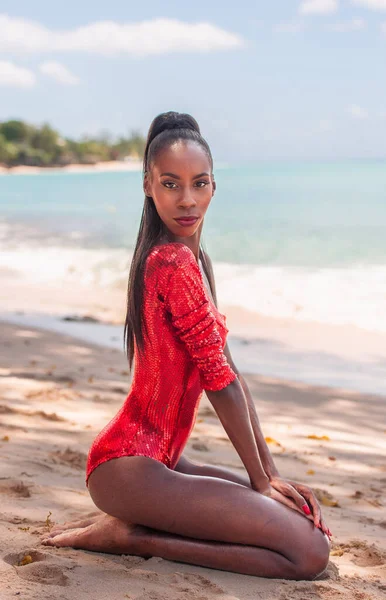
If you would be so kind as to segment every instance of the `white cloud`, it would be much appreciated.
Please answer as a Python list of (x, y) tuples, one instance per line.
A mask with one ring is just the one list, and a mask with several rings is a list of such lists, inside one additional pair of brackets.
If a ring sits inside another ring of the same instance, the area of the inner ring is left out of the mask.
[(386, 11), (386, 0), (352, 0), (352, 3), (377, 11)]
[(36, 81), (35, 76), (33, 72), (25, 68), (20, 67), (10, 62), (4, 61), (0, 61), (0, 86), (18, 87), (25, 88), (29, 88), (34, 86)]
[(340, 32), (345, 32), (363, 30), (366, 26), (366, 20), (359, 18), (354, 18), (348, 21), (332, 24), (327, 25), (326, 28), (331, 31)]
[(336, 12), (338, 9), (338, 0), (302, 0), (299, 9), (300, 14), (310, 15), (311, 14), (330, 14)]
[(246, 43), (240, 36), (205, 22), (197, 23), (188, 23), (173, 19), (160, 18), (136, 23), (119, 23), (112, 21), (99, 21), (67, 31), (51, 30), (37, 22), (16, 18), (3, 14), (0, 18), (0, 51), (18, 53), (57, 52), (78, 51), (106, 55), (114, 55), (125, 54), (137, 57), (162, 54), (169, 52), (184, 52), (188, 51), (207, 52), (241, 47)]
[(40, 72), (50, 77), (59, 83), (65, 85), (75, 85), (79, 83), (79, 78), (74, 75), (63, 65), (55, 61), (47, 61), (39, 65)]
[(367, 119), (369, 116), (367, 111), (363, 108), (358, 105), (353, 104), (348, 107), (348, 112), (353, 118), (361, 120)]
[(279, 32), (283, 32), (296, 33), (304, 30), (305, 26), (303, 22), (299, 21), (295, 21), (291, 22), (285, 22), (277, 24), (273, 27), (273, 30)]

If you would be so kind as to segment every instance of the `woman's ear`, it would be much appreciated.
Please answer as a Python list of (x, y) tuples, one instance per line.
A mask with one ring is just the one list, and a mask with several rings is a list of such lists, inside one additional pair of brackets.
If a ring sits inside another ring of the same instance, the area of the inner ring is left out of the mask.
[(143, 183), (143, 189), (146, 196), (151, 197), (151, 193), (150, 186), (149, 176), (148, 172), (145, 172)]
[(212, 183), (212, 196), (213, 196), (216, 189), (216, 182), (213, 178)]

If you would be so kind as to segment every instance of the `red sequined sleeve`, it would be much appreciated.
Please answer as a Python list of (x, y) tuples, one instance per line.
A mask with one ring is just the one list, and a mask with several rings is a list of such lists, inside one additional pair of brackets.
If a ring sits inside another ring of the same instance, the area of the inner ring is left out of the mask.
[(191, 358), (199, 369), (201, 383), (204, 390), (216, 391), (222, 389), (235, 380), (237, 376), (230, 366), (223, 351), (223, 343), (218, 329), (218, 325), (206, 294), (201, 272), (192, 251), (182, 244), (175, 257), (175, 267), (169, 279), (165, 297), (165, 308), (171, 315), (171, 321), (179, 338), (186, 346)]

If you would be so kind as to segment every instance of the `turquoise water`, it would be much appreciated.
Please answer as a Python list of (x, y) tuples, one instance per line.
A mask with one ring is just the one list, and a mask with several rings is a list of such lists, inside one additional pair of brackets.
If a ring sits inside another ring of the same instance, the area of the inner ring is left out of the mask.
[[(264, 315), (332, 323), (349, 323), (368, 329), (386, 331), (386, 161), (348, 161), (331, 163), (264, 163), (216, 168), (217, 190), (205, 218), (203, 241), (214, 262), (219, 297), (223, 304), (240, 306)], [(105, 173), (49, 173), (41, 175), (0, 176), (0, 248), (4, 273), (36, 281), (51, 280), (74, 284), (126, 287), (128, 265), (138, 229), (143, 202), (141, 172)]]
[[(293, 266), (346, 266), (356, 264), (386, 264), (386, 162), (344, 162), (338, 163), (260, 164), (251, 166), (222, 168), (215, 171), (218, 188), (206, 217), (203, 235), (204, 242), (214, 260), (240, 264)], [(59, 174), (0, 177), (0, 214), (8, 224), (28, 225), (30, 239), (45, 241), (47, 235), (55, 236), (62, 245), (92, 248), (131, 248), (135, 240), (143, 201), (141, 172), (121, 173)]]

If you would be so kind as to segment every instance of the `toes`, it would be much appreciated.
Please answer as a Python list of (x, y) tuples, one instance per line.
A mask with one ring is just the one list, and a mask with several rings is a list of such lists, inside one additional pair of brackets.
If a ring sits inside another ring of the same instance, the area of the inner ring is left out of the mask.
[(59, 528), (58, 529), (47, 531), (49, 532), (44, 533), (41, 537), (44, 538), (54, 537), (54, 536), (64, 532), (64, 530)]
[(76, 530), (84, 530), (88, 527), (93, 524), (100, 519), (100, 515), (93, 515), (95, 516), (78, 521), (70, 521), (63, 524), (54, 525), (49, 531), (44, 532), (41, 537), (42, 543), (46, 541), (47, 539), (51, 539), (59, 535), (66, 533), (72, 533)]
[(65, 535), (74, 535), (74, 533), (79, 533), (80, 529), (70, 529), (72, 530), (62, 531), (52, 532), (48, 532), (43, 536), (41, 538), (41, 542), (42, 544), (51, 545), (55, 545), (50, 543), (53, 539), (60, 538), (60, 536)]
[(78, 529), (73, 529), (73, 530), (58, 534), (53, 536), (54, 537), (49, 537), (43, 540), (42, 543), (44, 545), (60, 547), (77, 547), (76, 544), (77, 538), (82, 530)]
[(45, 531), (42, 537), (46, 538), (47, 537), (52, 537), (60, 533), (64, 533), (66, 531), (71, 531), (75, 529), (84, 529), (90, 525), (91, 525), (100, 518), (100, 514), (99, 516), (94, 515), (93, 517), (89, 517), (80, 521), (67, 521), (61, 524), (53, 525), (49, 531)]

